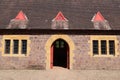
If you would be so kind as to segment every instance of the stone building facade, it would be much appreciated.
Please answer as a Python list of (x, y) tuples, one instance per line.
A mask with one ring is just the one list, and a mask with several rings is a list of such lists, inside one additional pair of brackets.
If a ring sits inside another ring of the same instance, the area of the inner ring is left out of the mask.
[(53, 69), (54, 66), (63, 67), (69, 69), (79, 70), (80, 69), (120, 69), (120, 21), (120, 1), (118, 0), (107, 0), (103, 1), (99, 0), (91, 0), (93, 1), (85, 0), (29, 0), (31, 1), (23, 0), (16, 0), (12, 1), (8, 0), (2, 0), (0, 4), (0, 12), (1, 10), (0, 19), (0, 69), (41, 69), (39, 70), (48, 69)]
[[(0, 61), (0, 69), (53, 69), (51, 68), (55, 66), (53, 65), (55, 64), (51, 64), (51, 55), (52, 57), (52, 58), (56, 56), (50, 54), (56, 54), (54, 53), (55, 52), (51, 53), (51, 47), (54, 42), (59, 39), (61, 39), (65, 41), (68, 45), (69, 49), (69, 53), (68, 51), (69, 56), (66, 57), (69, 57), (69, 63), (62, 65), (60, 65), (58, 64), (59, 67), (64, 67), (65, 65), (69, 66), (65, 68), (74, 69), (120, 69), (120, 61), (119, 63), (120, 57), (119, 58), (120, 49), (119, 51), (120, 44), (119, 46), (120, 41), (120, 37), (118, 34), (117, 36), (115, 35), (112, 36), (108, 35), (97, 35), (97, 37), (96, 39), (96, 35), (80, 35), (68, 34), (70, 35), (62, 34), (56, 34), (50, 35), (46, 34), (42, 35), (38, 34), (40, 35), (12, 35), (13, 37), (16, 36), (16, 38), (14, 38), (19, 40), (21, 36), (26, 38), (26, 36), (28, 37), (27, 40), (29, 40), (29, 43), (27, 44), (30, 52), (26, 53), (28, 55), (19, 55), (19, 58), (18, 55), (14, 54), (13, 55), (7, 54), (5, 55), (3, 52), (5, 51), (2, 49), (5, 45), (1, 42)], [(113, 55), (111, 54), (110, 56), (109, 51), (107, 52), (109, 53), (102, 55), (95, 55), (91, 52), (93, 52), (93, 47), (90, 45), (94, 45), (93, 44), (92, 40), (95, 40), (93, 39), (94, 37), (96, 41), (97, 40), (101, 39), (102, 40), (114, 40), (115, 42), (115, 54)], [(7, 36), (7, 40), (10, 35), (1, 35), (1, 41), (3, 41)], [(63, 60), (64, 62), (64, 58), (62, 58)], [(63, 53), (66, 54), (68, 53)], [(11, 37), (10, 39), (12, 39)], [(52, 67), (50, 66), (52, 65)], [(54, 60), (53, 61), (54, 63)]]

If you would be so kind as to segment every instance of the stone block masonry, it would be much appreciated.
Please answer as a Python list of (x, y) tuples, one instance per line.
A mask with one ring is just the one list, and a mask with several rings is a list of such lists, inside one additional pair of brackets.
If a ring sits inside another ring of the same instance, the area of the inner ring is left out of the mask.
[[(41, 70), (46, 69), (46, 58), (47, 60), (46, 54), (45, 45), (47, 41), (52, 35), (29, 35), (30, 44), (29, 48), (30, 46), (30, 51), (29, 56), (22, 57), (16, 56), (18, 57), (6, 56), (2, 56), (2, 51), (0, 51), (0, 69), (39, 69)], [(74, 61), (72, 65), (73, 65), (73, 69), (75, 70), (88, 69), (120, 69), (120, 57), (119, 55), (115, 57), (114, 56), (112, 57), (96, 57), (89, 55), (90, 49), (91, 49), (90, 44), (92, 43), (89, 43), (90, 39), (90, 35), (67, 35), (73, 42), (75, 46), (75, 48), (73, 52), (74, 54)], [(118, 46), (117, 52), (120, 53), (120, 36), (118, 35), (117, 34), (117, 39), (119, 43), (117, 44)], [(0, 35), (0, 47), (2, 48), (3, 45), (1, 44), (2, 38), (4, 36)]]

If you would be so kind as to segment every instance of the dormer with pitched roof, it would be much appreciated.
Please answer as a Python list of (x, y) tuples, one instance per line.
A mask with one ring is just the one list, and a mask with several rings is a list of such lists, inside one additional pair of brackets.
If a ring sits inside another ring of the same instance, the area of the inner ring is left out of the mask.
[(26, 17), (25, 13), (23, 13), (22, 9), (15, 18), (11, 20), (7, 28), (8, 29), (26, 29), (27, 27), (28, 22), (28, 18)]
[(26, 13), (23, 13), (22, 9), (15, 18), (15, 19), (20, 20), (28, 20), (28, 19), (25, 14)]
[(111, 28), (108, 22), (102, 15), (98, 10), (97, 14), (94, 15), (91, 21), (93, 22), (95, 30), (96, 29), (100, 29), (101, 31), (101, 29), (104, 30), (110, 30)]
[(52, 21), (52, 23), (51, 28), (54, 29), (68, 29), (69, 25), (68, 27), (68, 21), (64, 16), (62, 12), (60, 11), (57, 15)]

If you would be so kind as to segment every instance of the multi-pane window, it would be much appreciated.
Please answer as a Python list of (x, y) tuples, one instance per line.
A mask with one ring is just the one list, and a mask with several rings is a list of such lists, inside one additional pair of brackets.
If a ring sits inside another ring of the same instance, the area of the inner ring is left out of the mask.
[(9, 40), (5, 40), (5, 54), (10, 54), (10, 47), (11, 41)]
[(93, 40), (92, 42), (93, 52), (92, 50), (93, 54), (94, 55), (115, 55), (115, 41), (113, 40)]
[(27, 40), (22, 40), (22, 52), (21, 50), (22, 54), (26, 54), (27, 52)]
[(59, 48), (59, 41), (56, 41), (55, 45), (56, 43), (56, 46), (54, 47)]
[(101, 40), (101, 54), (104, 54), (102, 55), (107, 54), (107, 45), (106, 40)]
[(110, 55), (115, 55), (115, 44), (114, 40), (109, 40), (109, 51)]
[(61, 48), (64, 48), (64, 44), (65, 45), (63, 41), (61, 41), (61, 46), (60, 44)]
[(13, 54), (18, 54), (19, 48), (19, 40), (13, 40), (13, 45), (14, 43), (13, 50)]
[(60, 40), (57, 40), (55, 43), (55, 47), (58, 48), (64, 48), (65, 44), (64, 45), (64, 41)]
[(98, 47), (98, 40), (93, 40), (93, 51), (94, 55), (98, 55), (99, 50), (98, 49), (99, 45)]
[(22, 40), (12, 39), (14, 40), (9, 39), (5, 39), (5, 43), (4, 54), (27, 54), (27, 40)]

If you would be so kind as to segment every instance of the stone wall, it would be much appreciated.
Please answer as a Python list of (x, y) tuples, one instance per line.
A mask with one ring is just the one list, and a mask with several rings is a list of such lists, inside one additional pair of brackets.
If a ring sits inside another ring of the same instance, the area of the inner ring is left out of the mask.
[[(30, 35), (30, 52), (29, 56), (23, 57), (12, 57), (2, 56), (1, 50), (0, 53), (0, 69), (46, 69), (46, 56), (45, 45), (47, 41), (51, 36), (52, 35)], [(73, 69), (79, 70), (80, 69), (120, 69), (120, 58), (119, 54), (117, 57), (94, 57), (90, 55), (89, 54), (90, 50), (91, 46), (90, 48), (90, 43), (88, 43), (90, 39), (90, 36), (88, 35), (69, 35), (69, 36), (72, 40), (75, 46), (75, 50), (73, 51), (74, 55), (74, 60), (75, 62), (73, 64)], [(118, 46), (118, 52), (120, 52), (120, 36), (118, 36), (117, 39), (119, 40), (119, 44), (117, 44)], [(0, 37), (0, 41), (2, 40), (2, 34)], [(1, 41), (0, 44), (1, 49), (2, 47)]]
[[(46, 54), (44, 47), (45, 47), (44, 43), (45, 44), (49, 36), (45, 35), (31, 35), (29, 39), (30, 39), (30, 51), (29, 56), (23, 57), (16, 57), (2, 56), (2, 52), (0, 52), (0, 69), (43, 69), (47, 68), (44, 66), (46, 66), (45, 61), (46, 57), (45, 56), (45, 52)], [(0, 36), (0, 41), (2, 40), (2, 36)], [(2, 46), (0, 42), (0, 47), (2, 47)]]
[[(90, 36), (84, 35), (85, 36), (79, 35), (74, 36), (70, 37), (72, 38), (76, 46), (75, 50), (74, 54), (75, 52), (75, 61), (73, 65), (74, 65), (74, 69), (120, 69), (120, 58), (119, 54), (117, 57), (94, 57), (90, 55), (89, 54), (90, 50), (91, 46), (90, 48), (90, 43), (88, 43), (90, 39)], [(119, 53), (120, 51), (120, 36), (117, 36), (118, 42), (119, 40), (118, 48), (117, 52)]]

